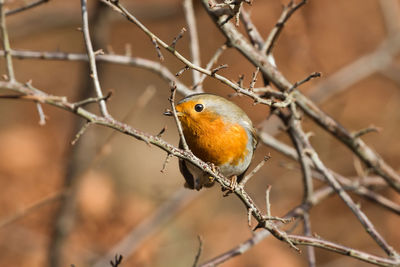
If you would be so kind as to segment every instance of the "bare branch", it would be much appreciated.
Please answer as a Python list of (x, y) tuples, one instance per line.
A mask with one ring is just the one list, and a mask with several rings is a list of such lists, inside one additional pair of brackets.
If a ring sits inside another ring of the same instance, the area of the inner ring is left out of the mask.
[(199, 244), (199, 248), (196, 255), (194, 262), (192, 266), (195, 267), (197, 267), (198, 263), (199, 260), (203, 249), (203, 241), (201, 236), (199, 234), (198, 238)]
[(186, 151), (190, 151), (188, 146), (184, 135), (183, 132), (182, 126), (178, 117), (177, 111), (176, 111), (175, 107), (175, 103), (176, 85), (172, 83), (170, 86), (171, 92), (170, 98), (169, 99), (171, 107), (173, 117), (177, 126), (178, 132), (180, 137), (180, 141), (184, 150)]
[(27, 215), (47, 205), (54, 203), (54, 202), (59, 200), (65, 193), (64, 191), (60, 192), (57, 192), (49, 195), (33, 203), (27, 207), (18, 211), (11, 216), (1, 220), (0, 223), (0, 229), (10, 224), (11, 224)]
[(220, 65), (215, 68), (211, 70), (211, 76), (215, 76), (216, 73), (220, 70), (228, 67), (228, 66), (227, 64), (223, 64), (221, 65)]
[[(226, 43), (216, 50), (216, 51), (206, 66), (206, 70), (211, 70), (211, 69), (216, 62), (217, 62), (219, 58), (226, 49), (227, 48)], [(194, 84), (193, 89), (197, 91), (197, 87), (202, 84), (207, 76), (206, 74), (201, 74), (200, 78), (197, 84)], [(241, 85), (238, 86), (242, 87)]]
[(367, 232), (378, 245), (391, 257), (397, 258), (398, 256), (397, 252), (393, 249), (377, 231), (374, 226), (368, 218), (354, 202), (351, 198), (343, 189), (339, 182), (335, 178), (332, 174), (325, 166), (319, 158), (318, 154), (314, 150), (303, 131), (300, 124), (293, 123), (295, 120), (288, 119), (283, 117), (283, 115), (280, 115), (285, 122), (290, 131), (292, 131), (301, 141), (305, 150), (307, 150), (307, 155), (312, 162), (316, 170), (324, 176), (326, 180), (333, 188), (340, 197), (346, 204), (354, 214), (363, 226)]
[(268, 55), (272, 53), (272, 50), (285, 24), (294, 12), (297, 10), (307, 2), (307, 0), (301, 0), (299, 3), (295, 4), (293, 0), (291, 0), (287, 6), (285, 6), (279, 19), (275, 26), (270, 33), (266, 41), (261, 50), (262, 53)]
[(122, 254), (127, 259), (134, 253), (145, 240), (160, 227), (173, 218), (177, 211), (181, 210), (187, 206), (195, 199), (201, 196), (201, 192), (198, 194), (194, 194), (185, 188), (181, 188), (165, 201), (163, 203), (160, 207), (149, 216), (137, 225), (133, 226), (131, 230), (109, 250), (104, 257), (97, 260), (92, 266), (95, 267), (102, 267), (108, 264), (110, 258), (117, 253)]
[[(185, 17), (189, 31), (190, 45), (191, 59), (193, 64), (199, 66), (201, 65), (200, 58), (200, 50), (198, 36), (196, 21), (194, 15), (193, 0), (184, 0), (183, 4)], [(202, 92), (202, 86), (200, 82), (200, 72), (192, 70), (193, 88), (196, 84), (196, 92)]]
[(44, 3), (46, 3), (50, 1), (48, 0), (38, 0), (34, 2), (32, 2), (24, 6), (11, 10), (10, 10), (5, 13), (6, 15), (7, 16), (16, 14), (27, 10), (38, 6)]
[[(32, 95), (39, 94), (43, 102), (67, 110), (80, 116), (93, 123), (109, 127), (158, 147), (165, 151), (183, 159), (187, 160), (207, 173), (214, 177), (217, 182), (220, 183), (223, 188), (228, 188), (231, 182), (219, 173), (214, 172), (213, 168), (200, 160), (191, 153), (189, 153), (174, 147), (158, 137), (144, 133), (115, 120), (113, 118), (101, 117), (87, 111), (82, 108), (75, 109), (73, 104), (66, 102), (64, 98), (60, 98), (49, 97), (48, 99), (46, 94), (36, 89), (32, 90), (31, 88), (19, 83), (13, 83), (0, 81), (0, 88), (6, 88), (24, 94)], [(240, 187), (236, 186), (233, 190), (236, 196), (245, 204), (247, 208), (251, 210), (254, 217), (266, 229), (277, 238), (292, 244), (307, 242), (308, 239), (293, 237), (278, 229), (276, 224), (273, 224), (264, 217), (250, 196)], [(322, 247), (323, 241), (314, 241), (313, 245)], [(374, 229), (369, 226), (367, 230), (375, 234)], [(311, 157), (315, 162), (315, 165), (319, 164), (316, 161), (315, 156)], [(324, 171), (320, 171), (323, 173), (329, 178)], [(327, 249), (331, 249), (331, 247), (323, 247)], [(341, 195), (343, 196), (343, 191), (341, 191)], [(369, 257), (368, 261), (372, 261)]]
[(88, 127), (93, 123), (90, 122), (86, 122), (81, 128), (77, 134), (76, 133), (75, 139), (71, 141), (71, 145), (75, 145), (76, 143), (80, 138), (86, 131)]
[(364, 135), (372, 132), (380, 132), (381, 130), (381, 128), (380, 128), (372, 125), (368, 127), (360, 130), (354, 133), (353, 132), (353, 137), (355, 138), (359, 138)]
[(261, 35), (253, 23), (250, 18), (250, 16), (243, 8), (240, 14), (240, 17), (244, 25), (244, 26), (252, 44), (258, 49), (262, 49), (261, 48), (264, 43), (264, 41)]
[[(374, 170), (377, 174), (381, 176), (395, 189), (400, 193), (400, 175), (392, 168), (375, 152), (359, 139), (354, 139), (346, 129), (316, 106), (313, 102), (295, 89), (293, 97), (296, 101), (296, 103), (301, 109), (324, 129), (328, 131), (351, 149), (366, 165)], [(228, 22), (219, 28), (228, 40), (231, 46), (235, 48), (239, 51), (253, 64), (259, 67), (263, 75), (270, 81), (281, 91), (286, 91), (293, 86), (268, 60), (268, 58), (246, 41), (243, 35), (237, 30), (235, 26)], [(222, 15), (221, 17), (210, 8), (207, 0), (202, 0), (202, 3), (211, 17), (218, 26), (226, 15)], [(290, 101), (283, 104), (290, 104)]]
[(341, 92), (355, 84), (357, 82), (362, 80), (376, 72), (384, 72), (392, 63), (395, 57), (400, 51), (400, 32), (383, 41), (379, 47), (376, 50), (369, 54), (365, 55), (345, 66), (318, 83), (310, 93), (309, 98), (318, 103), (322, 103), (333, 96)]
[[(160, 61), (164, 61), (164, 56), (163, 56), (159, 46), (156, 39), (155, 38), (151, 38), (151, 41), (155, 48), (157, 53), (157, 55)], [(174, 49), (173, 47), (172, 49)]]
[[(311, 237), (312, 236), (311, 225), (310, 217), (308, 212), (304, 212), (303, 216), (304, 224), (304, 232), (305, 236)], [(307, 255), (308, 263), (309, 267), (315, 267), (316, 265), (315, 251), (313, 246), (307, 246)]]
[(46, 117), (43, 110), (42, 105), (38, 102), (36, 102), (36, 106), (39, 116), (39, 125), (43, 126), (44, 125), (46, 124)]
[(309, 81), (314, 78), (318, 78), (321, 77), (321, 73), (317, 72), (315, 72), (311, 74), (307, 77), (301, 81), (295, 83), (288, 91), (288, 93), (292, 92), (293, 90), (297, 88), (301, 85)]
[(184, 29), (183, 27), (180, 32), (174, 39), (170, 46), (171, 47), (175, 49), (175, 47), (177, 43), (183, 36), (186, 31), (185, 27)]
[[(193, 94), (193, 91), (191, 90), (181, 82), (175, 78), (175, 75), (173, 74), (165, 67), (158, 62), (142, 58), (136, 57), (125, 56), (125, 55), (106, 54), (104, 55), (96, 55), (96, 61), (138, 67), (149, 70), (159, 75), (168, 82), (175, 82), (178, 90), (181, 94), (186, 95)], [(88, 61), (87, 55), (83, 54), (56, 52), (23, 51), (11, 50), (11, 55), (19, 59), (40, 59), (47, 60)], [(4, 56), (5, 52), (0, 50), (0, 56)]]
[(179, 60), (190, 68), (198, 71), (209, 76), (215, 77), (216, 79), (225, 84), (244, 95), (250, 96), (257, 103), (263, 104), (276, 107), (285, 107), (289, 104), (286, 102), (284, 103), (274, 102), (267, 99), (260, 98), (259, 96), (239, 86), (233, 82), (226, 78), (218, 74), (213, 75), (212, 71), (203, 68), (199, 66), (195, 65), (184, 57), (174, 49), (172, 48), (154, 34), (146, 27), (134, 16), (124, 7), (118, 1), (104, 0), (100, 0), (110, 6), (116, 11), (123, 15), (130, 21), (135, 24), (152, 39), (172, 54)]
[(5, 16), (4, 4), (4, 0), (0, 0), (0, 26), (2, 41), (2, 43), (5, 55), (7, 74), (8, 78), (11, 82), (15, 81), (15, 77), (14, 72), (12, 60), (10, 53), (11, 49), (6, 25)]
[[(91, 75), (96, 94), (99, 99), (103, 98), (103, 94), (101, 89), (96, 67), (95, 54), (93, 51), (92, 43), (90, 38), (88, 20), (87, 4), (87, 0), (81, 0), (82, 20), (82, 28), (84, 36), (85, 44), (89, 61)], [(106, 104), (105, 100), (100, 100), (99, 103), (100, 110), (102, 115), (106, 117), (110, 116), (107, 110)]]
[(239, 182), (239, 186), (243, 186), (242, 187), (249, 181), (251, 177), (255, 175), (264, 165), (271, 157), (270, 155), (266, 156), (265, 156), (263, 160), (248, 174)]

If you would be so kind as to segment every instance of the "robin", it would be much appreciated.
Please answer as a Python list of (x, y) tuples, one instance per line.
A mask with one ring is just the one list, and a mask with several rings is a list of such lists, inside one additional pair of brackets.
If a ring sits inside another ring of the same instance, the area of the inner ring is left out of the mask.
[[(206, 93), (190, 95), (179, 101), (176, 107), (177, 115), (181, 123), (184, 136), (190, 150), (199, 158), (205, 162), (211, 163), (218, 168), (223, 175), (231, 179), (232, 183), (240, 182), (249, 166), (252, 159), (257, 142), (254, 129), (251, 121), (244, 111), (236, 105), (222, 97), (215, 95)], [(180, 159), (179, 164), (180, 170), (186, 181), (185, 186), (191, 189), (199, 190), (203, 187), (210, 187), (215, 183), (207, 174), (192, 164)], [(172, 112), (166, 112), (166, 115), (172, 115)]]

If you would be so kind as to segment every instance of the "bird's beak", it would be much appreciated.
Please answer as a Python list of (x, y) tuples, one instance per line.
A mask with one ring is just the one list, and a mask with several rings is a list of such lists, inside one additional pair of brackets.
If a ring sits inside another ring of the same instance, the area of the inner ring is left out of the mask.
[(163, 114), (163, 115), (168, 116), (172, 116), (173, 114), (174, 113), (170, 110), (166, 110)]
[[(167, 109), (163, 114), (163, 115), (168, 116), (173, 116), (173, 112), (171, 110)], [(178, 117), (180, 117), (184, 114), (182, 112), (176, 111)]]

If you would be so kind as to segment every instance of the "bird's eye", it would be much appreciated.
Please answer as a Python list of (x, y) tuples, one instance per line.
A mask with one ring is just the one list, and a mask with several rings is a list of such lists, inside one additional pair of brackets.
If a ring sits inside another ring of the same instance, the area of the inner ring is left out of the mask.
[(196, 112), (201, 112), (204, 108), (205, 107), (201, 104), (196, 104), (194, 108)]

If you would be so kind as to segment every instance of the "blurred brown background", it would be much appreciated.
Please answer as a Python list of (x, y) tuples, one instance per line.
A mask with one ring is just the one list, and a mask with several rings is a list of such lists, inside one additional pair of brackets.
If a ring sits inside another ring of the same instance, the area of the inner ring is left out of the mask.
[[(74, 148), (70, 144), (76, 132), (76, 117), (55, 107), (43, 106), (49, 122), (44, 126), (38, 126), (38, 117), (34, 104), (30, 102), (0, 100), (0, 222), (35, 203), (62, 190), (69, 169), (77, 182), (77, 208), (70, 235), (65, 238), (60, 266), (89, 266), (172, 197), (184, 184), (174, 157), (167, 166), (165, 174), (160, 172), (166, 155), (160, 150), (118, 133), (103, 147), (113, 131), (92, 125)], [(275, 58), (282, 73), (293, 82), (301, 80), (314, 71), (322, 72), (324, 77), (300, 88), (307, 94), (312, 94), (318, 84), (357, 59), (374, 51), (390, 34), (385, 24), (387, 17), (381, 2), (391, 2), (395, 8), (398, 1), (359, 0), (311, 1), (289, 20), (277, 44)], [(124, 266), (191, 266), (198, 248), (197, 235), (202, 235), (204, 247), (200, 262), (210, 259), (251, 237), (245, 209), (235, 196), (223, 198), (219, 186), (207, 190), (189, 192), (194, 198), (140, 244), (132, 255), (125, 255)], [(321, 103), (323, 109), (350, 130), (355, 131), (373, 124), (382, 128), (382, 132), (369, 134), (362, 138), (397, 170), (400, 164), (400, 86), (398, 77), (388, 75), (400, 66), (396, 55), (383, 72), (376, 72), (352, 84), (342, 92)], [(176, 145), (178, 138), (173, 121), (161, 114), (168, 106), (169, 87), (160, 77), (148, 71), (121, 65), (99, 64), (101, 85), (104, 91), (113, 90), (114, 94), (108, 104), (111, 114), (119, 120), (130, 114), (127, 122), (136, 128), (156, 135), (165, 124), (168, 128), (163, 138)], [(81, 26), (80, 1), (53, 0), (36, 8), (7, 18), (12, 49), (85, 53), (82, 33), (76, 29)], [(52, 244), (54, 224), (60, 204), (59, 199), (50, 202), (12, 223), (0, 228), (0, 266), (45, 266), (49, 264), (49, 248)], [(282, 216), (302, 199), (301, 173), (281, 166), (291, 162), (275, 151), (260, 145), (253, 165), (270, 152), (272, 158), (248, 184), (248, 191), (263, 209), (266, 185), (272, 185), (271, 199), (273, 215)], [(19, 81), (32, 80), (34, 86), (51, 94), (67, 96), (72, 102), (82, 99), (80, 91), (87, 86), (88, 71), (86, 63), (76, 62), (14, 59), (16, 76)], [(335, 196), (325, 201), (311, 211), (314, 232), (325, 239), (384, 256), (340, 199)], [(155, 49), (145, 34), (109, 9), (98, 11), (97, 1), (90, 1), (89, 15), (101, 14), (97, 23), (92, 20), (92, 33), (100, 32), (104, 51), (124, 55), (126, 45), (130, 44), (132, 55), (158, 61)], [(132, 1), (123, 2), (133, 14), (168, 44), (186, 24), (180, 0)], [(283, 243), (269, 237), (243, 255), (227, 262), (223, 266), (307, 266), (305, 251), (300, 255)], [(354, 158), (347, 148), (307, 120), (306, 128), (316, 134), (311, 140), (326, 165), (343, 175), (355, 177)], [(202, 65), (205, 65), (216, 49), (224, 43), (224, 39), (198, 2), (194, 4), (200, 40)], [(363, 209), (390, 244), (400, 250), (399, 217), (361, 199)], [(245, 6), (264, 38), (276, 22), (286, 1), (276, 0), (254, 0), (253, 7)], [(246, 74), (245, 82), (249, 84), (254, 68), (235, 50), (227, 50), (218, 62), (230, 65), (220, 73), (234, 81), (242, 73)], [(317, 249), (317, 266), (365, 266), (361, 262)], [(235, 97), (234, 101), (246, 110), (256, 125), (264, 121), (270, 110), (264, 106), (253, 106), (248, 99)], [(210, 79), (206, 79), (204, 90), (226, 96), (233, 91)], [(137, 99), (150, 85), (156, 92), (143, 109), (136, 109)], [(164, 51), (165, 65), (174, 73), (184, 66)], [(189, 57), (188, 34), (176, 46), (180, 52)], [(381, 193), (399, 203), (400, 196), (388, 190)], [(187, 72), (180, 79), (189, 86), (192, 76)], [(15, 0), (8, 7), (20, 6), (24, 2)], [(284, 132), (277, 136), (289, 144)], [(0, 73), (5, 73), (5, 64), (1, 60)], [(296, 232), (301, 233), (301, 225)]]

